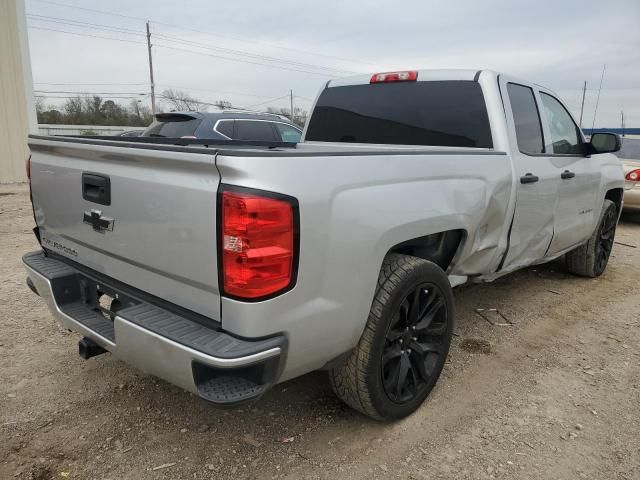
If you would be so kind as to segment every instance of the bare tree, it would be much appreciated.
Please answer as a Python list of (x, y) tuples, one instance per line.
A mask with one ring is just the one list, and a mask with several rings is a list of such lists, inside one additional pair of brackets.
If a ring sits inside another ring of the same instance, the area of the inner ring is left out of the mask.
[(42, 97), (35, 97), (35, 106), (37, 115), (42, 115), (44, 112), (46, 108), (45, 103), (45, 99)]
[(307, 111), (297, 107), (294, 107), (294, 114), (292, 118), (290, 109), (286, 108), (282, 108), (268, 107), (267, 110), (268, 113), (272, 113), (284, 116), (288, 118), (295, 124), (302, 127), (305, 123), (307, 119), (308, 113)]
[(218, 100), (214, 102), (215, 106), (222, 110), (231, 109), (234, 107), (230, 101), (222, 100)]
[(165, 89), (159, 96), (169, 107), (171, 109), (175, 111), (206, 111), (208, 107), (207, 103), (203, 102), (183, 91), (171, 89)]

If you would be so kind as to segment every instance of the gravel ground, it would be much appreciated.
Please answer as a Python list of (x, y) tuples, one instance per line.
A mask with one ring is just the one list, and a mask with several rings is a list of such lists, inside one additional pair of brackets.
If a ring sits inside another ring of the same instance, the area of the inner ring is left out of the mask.
[[(640, 225), (635, 218), (623, 217), (609, 268), (600, 279), (575, 278), (565, 273), (560, 262), (527, 269), (486, 285), (467, 286), (456, 290), (458, 315), (451, 355), (438, 385), (424, 406), (408, 419), (389, 425), (374, 422), (346, 408), (333, 395), (321, 371), (280, 385), (257, 403), (231, 410), (217, 410), (182, 390), (131, 368), (107, 354), (85, 361), (76, 354), (79, 336), (59, 329), (39, 298), (26, 289), (20, 256), (38, 246), (31, 233), (32, 219), (26, 187), (0, 185), (0, 478), (37, 479), (62, 478), (95, 479), (302, 479), (440, 478), (455, 479), (640, 479), (640, 299), (636, 289), (640, 279)], [(496, 326), (477, 313), (478, 308), (499, 310), (482, 312)]]

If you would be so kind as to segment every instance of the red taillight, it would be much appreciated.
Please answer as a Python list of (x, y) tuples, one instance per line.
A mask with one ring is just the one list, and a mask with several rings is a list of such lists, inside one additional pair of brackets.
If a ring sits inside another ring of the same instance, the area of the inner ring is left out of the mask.
[(416, 81), (418, 76), (418, 71), (398, 71), (396, 72), (389, 72), (377, 73), (373, 75), (370, 80), (370, 84), (379, 83), (397, 82), (410, 81)]
[(271, 296), (288, 288), (293, 284), (295, 273), (296, 228), (295, 223), (294, 200), (274, 197), (268, 194), (263, 196), (259, 193), (247, 193), (243, 191), (227, 190), (222, 192), (221, 207), (221, 228), (222, 290), (225, 295), (246, 299), (258, 299)]
[(29, 155), (26, 160), (26, 172), (27, 178), (30, 182), (30, 165), (31, 155)]
[(625, 178), (626, 180), (635, 182), (640, 181), (640, 169), (634, 169), (626, 174)]

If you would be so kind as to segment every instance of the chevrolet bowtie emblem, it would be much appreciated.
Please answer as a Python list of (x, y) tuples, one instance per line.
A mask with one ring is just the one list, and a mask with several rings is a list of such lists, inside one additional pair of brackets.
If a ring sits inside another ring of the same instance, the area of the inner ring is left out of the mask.
[(92, 209), (90, 212), (84, 211), (83, 223), (88, 224), (92, 226), (93, 230), (100, 232), (113, 231), (114, 223), (114, 219), (102, 216), (102, 212), (100, 210), (96, 210)]

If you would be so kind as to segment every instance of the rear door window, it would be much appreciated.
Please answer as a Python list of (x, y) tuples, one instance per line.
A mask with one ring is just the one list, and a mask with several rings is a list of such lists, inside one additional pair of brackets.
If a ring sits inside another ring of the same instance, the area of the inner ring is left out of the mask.
[(507, 83), (507, 89), (508, 93), (515, 125), (516, 137), (519, 150), (524, 153), (531, 153), (535, 154), (544, 152), (544, 143), (541, 123), (538, 109), (532, 88), (513, 83)]
[(279, 135), (282, 142), (289, 142), (296, 143), (300, 142), (301, 136), (301, 131), (289, 125), (282, 123), (278, 123), (274, 122), (273, 124), (275, 127)]
[(260, 141), (267, 141), (269, 142), (280, 141), (276, 138), (274, 130), (270, 122), (265, 121), (245, 120), (235, 120), (235, 134), (234, 139), (237, 140)]
[(154, 121), (144, 132), (142, 136), (177, 138), (185, 136), (195, 136), (195, 133), (202, 120), (200, 118), (196, 118), (186, 115), (164, 115), (158, 116)]
[(311, 141), (334, 142), (356, 142), (361, 143), (492, 148), (493, 144), (488, 115), (481, 87), (476, 81), (418, 81), (357, 85), (326, 88), (319, 97), (310, 119), (305, 139)]

